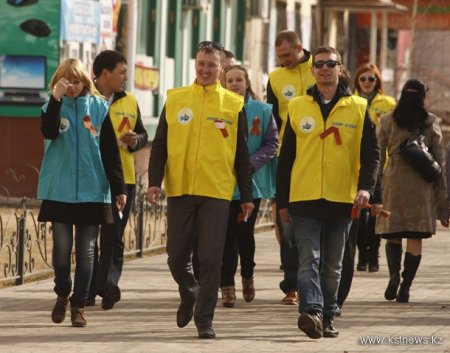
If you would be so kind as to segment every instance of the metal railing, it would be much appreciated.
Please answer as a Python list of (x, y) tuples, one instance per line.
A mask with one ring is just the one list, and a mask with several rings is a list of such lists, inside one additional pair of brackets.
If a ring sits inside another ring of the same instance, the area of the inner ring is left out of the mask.
[[(53, 272), (52, 265), (52, 228), (50, 223), (37, 222), (37, 218), (40, 202), (34, 199), (25, 198), (16, 201), (16, 205), (0, 206), (0, 266), (3, 270), (0, 274), (0, 287), (7, 285), (19, 285), (25, 282), (50, 276)], [(165, 197), (163, 197), (157, 206), (152, 206), (146, 201), (143, 187), (139, 187), (130, 214), (129, 221), (124, 233), (125, 255), (129, 257), (141, 257), (148, 252), (158, 252), (165, 249), (167, 229), (167, 206)], [(256, 227), (262, 229), (272, 226), (272, 209), (270, 200), (262, 200), (257, 218)], [(75, 263), (75, 257), (72, 253), (72, 262)]]

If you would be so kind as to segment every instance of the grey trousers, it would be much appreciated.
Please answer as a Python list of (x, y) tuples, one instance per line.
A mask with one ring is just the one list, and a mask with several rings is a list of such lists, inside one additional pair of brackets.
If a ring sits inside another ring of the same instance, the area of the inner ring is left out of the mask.
[[(173, 277), (178, 285), (181, 302), (187, 304), (195, 303), (194, 320), (197, 327), (211, 326), (217, 301), (220, 278), (222, 257), (226, 234), (230, 201), (217, 199), (208, 197), (187, 195), (178, 197), (169, 197), (167, 201), (168, 236), (167, 241), (168, 264)], [(192, 266), (192, 255), (195, 247), (198, 264), (198, 283), (194, 276)]]

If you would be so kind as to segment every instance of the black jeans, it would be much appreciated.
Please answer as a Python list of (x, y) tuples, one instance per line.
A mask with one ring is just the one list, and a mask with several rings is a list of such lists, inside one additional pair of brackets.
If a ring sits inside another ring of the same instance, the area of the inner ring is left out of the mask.
[[(197, 327), (211, 326), (217, 301), (220, 282), (221, 263), (227, 228), (227, 216), (229, 212), (230, 201), (201, 196), (184, 195), (177, 197), (167, 197), (167, 204), (168, 235), (167, 242), (168, 265), (172, 275), (178, 286), (181, 303), (190, 303), (195, 302), (194, 320)], [(192, 271), (192, 260), (194, 248), (196, 249), (197, 271), (197, 281)]]
[(358, 219), (354, 219), (352, 223), (347, 241), (346, 240), (344, 255), (342, 265), (341, 278), (338, 290), (337, 301), (338, 306), (342, 307), (350, 291), (353, 277), (354, 273), (354, 264), (355, 260), (356, 244), (358, 232)]
[(280, 218), (278, 204), (276, 206), (276, 221), (280, 231), (280, 254), (282, 267), (284, 274), (283, 279), (279, 285), (280, 289), (286, 294), (293, 291), (297, 291), (297, 275), (299, 263), (297, 247), (295, 245), (293, 227), (291, 223), (283, 223)]
[[(114, 223), (102, 225), (100, 232), (100, 256), (96, 265), (94, 261), (94, 274), (91, 283), (90, 298), (95, 297), (95, 293), (101, 296), (112, 287), (118, 287), (118, 283), (121, 276), (124, 260), (124, 247), (123, 236), (129, 217), (135, 194), (135, 184), (127, 184), (127, 201), (122, 213), (123, 215), (122, 220), (119, 216), (117, 208), (113, 200), (112, 210)], [(98, 252), (98, 245), (96, 249)]]
[(358, 264), (363, 265), (369, 264), (369, 266), (374, 265), (378, 265), (378, 259), (380, 243), (380, 236), (375, 233), (375, 229), (376, 217), (370, 216), (370, 210), (362, 210), (359, 218), (359, 222), (357, 240), (357, 246), (359, 254), (359, 259)]
[(246, 222), (238, 222), (238, 216), (241, 212), (241, 200), (235, 200), (231, 202), (230, 207), (225, 245), (222, 258), (221, 279), (220, 287), (231, 286), (235, 285), (234, 277), (237, 271), (238, 255), (240, 259), (241, 271), (241, 277), (248, 279), (253, 277), (255, 264), (254, 260), (255, 250), (255, 245), (254, 230), (261, 199), (254, 199), (253, 202), (255, 206), (251, 215)]

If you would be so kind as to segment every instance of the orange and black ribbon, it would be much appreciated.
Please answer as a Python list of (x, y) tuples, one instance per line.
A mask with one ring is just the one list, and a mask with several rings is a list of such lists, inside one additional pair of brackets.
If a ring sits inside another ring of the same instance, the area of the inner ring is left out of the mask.
[[(359, 211), (360, 211), (359, 207), (355, 206), (353, 206), (351, 212), (351, 219), (355, 219), (359, 218)], [(378, 214), (384, 217), (389, 217), (391, 213), (392, 212), (383, 209), (382, 208)], [(368, 203), (365, 207), (367, 209), (372, 209), (372, 205)]]
[(125, 126), (126, 128), (127, 126), (128, 130), (131, 130), (131, 125), (129, 120), (128, 117), (125, 116), (122, 120), (118, 128), (118, 131), (121, 133)]
[(319, 136), (323, 139), (324, 139), (329, 135), (333, 133), (334, 134), (335, 140), (338, 145), (341, 145), (342, 143), (340, 135), (339, 130), (337, 127), (333, 126), (323, 131)]
[(257, 117), (256, 116), (253, 120), (252, 127), (250, 133), (251, 135), (255, 136), (259, 136), (261, 134), (260, 125), (260, 119)]
[(92, 136), (97, 136), (98, 134), (94, 126), (93, 126), (89, 115), (86, 115), (83, 119), (83, 124), (86, 129), (90, 132)]

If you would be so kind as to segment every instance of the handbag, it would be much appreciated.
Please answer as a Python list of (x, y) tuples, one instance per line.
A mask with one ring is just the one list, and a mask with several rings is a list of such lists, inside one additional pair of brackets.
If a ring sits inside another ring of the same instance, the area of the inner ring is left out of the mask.
[(399, 147), (399, 154), (410, 166), (422, 176), (425, 181), (432, 183), (436, 181), (441, 174), (441, 168), (434, 158), (433, 154), (429, 150), (425, 142), (425, 136), (420, 132), (417, 136), (413, 135), (404, 140)]

